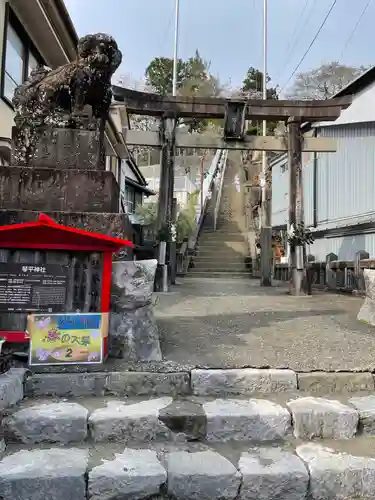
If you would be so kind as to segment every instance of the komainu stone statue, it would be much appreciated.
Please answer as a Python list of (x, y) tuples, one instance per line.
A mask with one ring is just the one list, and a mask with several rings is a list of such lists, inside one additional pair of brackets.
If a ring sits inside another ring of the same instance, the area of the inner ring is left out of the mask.
[(48, 128), (61, 128), (93, 130), (104, 129), (112, 97), (111, 84), (111, 77), (121, 63), (122, 55), (118, 48), (116, 41), (109, 35), (100, 33), (85, 36), (79, 40), (76, 60), (54, 70), (41, 67), (32, 72), (29, 80), (17, 88), (13, 100), (16, 115), (15, 120), (16, 126), (13, 135), (14, 145), (13, 164), (28, 165), (35, 151), (38, 141)]

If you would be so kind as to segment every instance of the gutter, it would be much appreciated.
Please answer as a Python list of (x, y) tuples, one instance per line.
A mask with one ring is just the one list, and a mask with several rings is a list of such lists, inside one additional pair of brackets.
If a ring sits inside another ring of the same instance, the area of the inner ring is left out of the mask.
[[(318, 220), (317, 207), (318, 203), (317, 182), (318, 156), (317, 152), (314, 152), (313, 155), (313, 227), (317, 228)], [(314, 130), (314, 137), (317, 138), (318, 134), (318, 130), (316, 127)]]
[(75, 46), (77, 46), (79, 38), (71, 18), (65, 4), (63, 0), (55, 0), (55, 5), (58, 12), (65, 26), (72, 41), (74, 42)]
[(152, 196), (157, 194), (156, 192), (146, 187), (139, 184), (135, 181), (125, 176), (125, 184), (134, 187), (143, 192), (148, 196)]

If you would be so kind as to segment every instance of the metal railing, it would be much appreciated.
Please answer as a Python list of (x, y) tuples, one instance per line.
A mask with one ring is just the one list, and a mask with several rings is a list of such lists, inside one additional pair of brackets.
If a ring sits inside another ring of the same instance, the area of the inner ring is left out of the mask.
[(220, 182), (217, 196), (214, 211), (214, 215), (213, 228), (216, 232), (218, 219), (220, 209), (221, 199), (222, 192), (223, 188), (225, 173), (227, 164), (228, 152), (227, 150), (224, 150), (220, 160), (219, 169), (220, 167)]
[[(188, 242), (183, 242), (177, 255), (177, 275), (183, 275), (187, 272), (192, 254), (195, 250), (196, 244), (206, 213), (209, 201), (216, 190), (215, 187), (215, 180), (218, 176), (223, 165), (222, 158), (225, 152), (226, 151), (218, 150), (215, 155), (208, 170), (207, 174), (204, 180), (202, 188), (203, 194), (202, 199), (199, 192), (198, 199), (199, 200), (196, 211), (196, 229)], [(203, 206), (201, 206), (200, 200), (203, 199)]]

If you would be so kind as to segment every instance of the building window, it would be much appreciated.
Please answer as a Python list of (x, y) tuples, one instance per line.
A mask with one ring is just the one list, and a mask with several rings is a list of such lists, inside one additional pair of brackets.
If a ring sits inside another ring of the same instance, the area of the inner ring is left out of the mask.
[(125, 194), (124, 199), (125, 203), (126, 213), (130, 214), (134, 213), (135, 207), (135, 191), (133, 187), (127, 186), (125, 188)]
[(16, 88), (24, 82), (29, 76), (32, 70), (36, 69), (38, 65), (45, 64), (26, 32), (8, 5), (4, 33), (5, 33), (3, 62), (2, 87), (2, 95), (7, 101), (11, 102)]
[(288, 164), (286, 163), (280, 167), (281, 169), (281, 173), (285, 173), (288, 169)]

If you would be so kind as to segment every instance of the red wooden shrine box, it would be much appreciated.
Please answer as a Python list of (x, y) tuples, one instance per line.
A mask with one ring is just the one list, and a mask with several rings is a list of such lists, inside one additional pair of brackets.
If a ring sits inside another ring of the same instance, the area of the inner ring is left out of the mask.
[[(131, 241), (115, 238), (101, 234), (69, 227), (59, 224), (44, 214), (40, 214), (38, 221), (12, 225), (0, 226), (0, 249), (48, 251), (61, 251), (74, 253), (83, 252), (90, 252), (101, 253), (103, 257), (102, 274), (101, 278), (100, 313), (108, 313), (110, 309), (110, 302), (112, 270), (112, 260), (113, 254), (122, 248), (135, 246)], [(7, 343), (28, 342), (27, 332), (7, 331), (0, 331), (0, 336), (5, 337)], [(103, 354), (105, 360), (108, 350), (108, 336), (103, 339)]]

